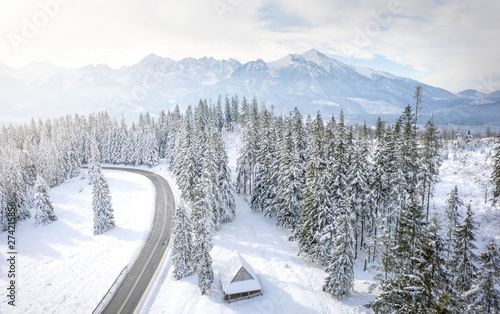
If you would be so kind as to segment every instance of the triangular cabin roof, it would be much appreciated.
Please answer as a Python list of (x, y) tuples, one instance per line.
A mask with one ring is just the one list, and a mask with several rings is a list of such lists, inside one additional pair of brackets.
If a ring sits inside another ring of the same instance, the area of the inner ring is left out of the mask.
[(220, 271), (220, 276), (223, 290), (226, 295), (252, 291), (261, 290), (261, 286), (259, 281), (255, 272), (248, 262), (237, 252), (230, 260), (230, 261), (223, 266)]

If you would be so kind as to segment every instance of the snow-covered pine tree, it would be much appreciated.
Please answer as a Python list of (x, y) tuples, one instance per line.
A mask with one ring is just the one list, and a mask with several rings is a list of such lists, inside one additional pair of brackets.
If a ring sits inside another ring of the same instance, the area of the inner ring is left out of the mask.
[(393, 258), (393, 253), (391, 250), (397, 227), (398, 216), (403, 206), (403, 195), (406, 195), (404, 189), (404, 179), (401, 164), (398, 159), (398, 152), (399, 148), (401, 124), (399, 120), (395, 125), (390, 125), (383, 133), (384, 137), (379, 139), (374, 157), (374, 166), (371, 172), (372, 189), (374, 194), (375, 208), (375, 220), (374, 229), (371, 234), (372, 236), (370, 240), (373, 253), (373, 260), (380, 257), (386, 277), (390, 270)]
[[(40, 143), (36, 157), (36, 162), (38, 171), (44, 178), (49, 186), (54, 186), (52, 179), (52, 173), (54, 156), (51, 153), (51, 148), (52, 144), (45, 131), (41, 131), (41, 138)], [(43, 123), (42, 126), (43, 129)]]
[(148, 165), (149, 167), (153, 167), (159, 164), (159, 153), (157, 148), (157, 144), (156, 137), (153, 124), (146, 126), (141, 135), (143, 144), (142, 151), (142, 164)]
[(239, 100), (237, 95), (235, 95), (231, 100), (231, 113), (232, 121), (233, 125), (238, 125), (236, 124), (240, 123)]
[(424, 217), (422, 208), (418, 202), (416, 193), (415, 193), (410, 196), (408, 203), (404, 205), (398, 218), (398, 223), (395, 235), (395, 244), (394, 248), (395, 258), (393, 267), (396, 273), (404, 273), (408, 274), (412, 273), (412, 258), (415, 257), (421, 242), (424, 232)]
[(444, 239), (441, 238), (438, 216), (434, 215), (431, 219), (426, 231), (423, 235), (419, 255), (416, 259), (416, 270), (422, 284), (421, 303), (421, 308), (428, 312), (435, 310), (442, 313), (446, 310), (451, 312), (451, 308), (447, 301), (449, 298), (449, 294), (451, 289), (450, 284), (450, 275), (447, 270), (444, 256), (445, 250)]
[(33, 204), (33, 207), (35, 211), (35, 226), (44, 226), (49, 224), (57, 220), (57, 216), (55, 215), (53, 207), (48, 194), (47, 187), (46, 183), (42, 176), (38, 175), (36, 180), (35, 187), (35, 192)]
[(465, 312), (468, 313), (488, 313), (486, 314), (500, 313), (500, 291), (498, 287), (500, 284), (500, 253), (493, 239), (488, 242), (484, 253), (483, 251), (479, 256), (481, 263), (479, 271), (476, 274), (476, 278), (470, 290), (466, 291), (462, 296), (465, 301)]
[(210, 207), (210, 200), (208, 195), (210, 194), (209, 185), (202, 181), (196, 185), (194, 194), (195, 200), (192, 206), (192, 216), (194, 237), (193, 256), (193, 263), (198, 275), (198, 282), (202, 295), (209, 289), (213, 280), (212, 260), (209, 253), (213, 246), (211, 237), (214, 231), (214, 222), (213, 213)]
[(476, 276), (475, 275), (477, 268), (474, 263), (477, 257), (473, 250), (477, 248), (474, 243), (475, 239), (475, 235), (474, 231), (476, 228), (471, 207), (470, 203), (467, 206), (466, 216), (463, 223), (458, 225), (454, 235), (454, 252), (451, 264), (451, 271), (454, 275), (453, 281), (454, 291), (459, 299), (461, 294), (469, 290)]
[(500, 136), (497, 137), (495, 152), (493, 158), (494, 162), (493, 171), (491, 175), (491, 179), (494, 186), (493, 195), (494, 199), (494, 203), (500, 199)]
[(206, 135), (205, 151), (202, 160), (202, 167), (200, 179), (200, 184), (204, 191), (204, 196), (209, 205), (209, 209), (212, 213), (214, 229), (219, 231), (222, 220), (222, 214), (223, 210), (222, 197), (219, 182), (219, 170), (217, 162), (217, 144), (216, 133), (220, 132), (216, 129), (208, 129)]
[(16, 210), (16, 221), (24, 221), (30, 218), (31, 214), (29, 206), (29, 201), (27, 200), (26, 189), (26, 185), (23, 180), (21, 171), (19, 163), (17, 161), (19, 157), (19, 152), (12, 152), (6, 168), (6, 176), (8, 199), (8, 204), (12, 203), (15, 204)]
[(224, 107), (224, 124), (227, 130), (232, 130), (233, 120), (233, 116), (232, 111), (231, 104), (227, 95), (226, 95)]
[[(55, 185), (59, 185), (63, 183), (68, 177), (67, 172), (69, 168), (68, 158), (66, 153), (68, 149), (65, 144), (62, 143), (60, 138), (57, 138), (53, 145), (53, 149), (55, 153), (56, 159), (56, 167), (54, 173), (54, 181)], [(59, 130), (59, 125), (55, 123), (55, 127)], [(65, 142), (65, 139), (61, 140)]]
[[(256, 160), (259, 147), (258, 143), (260, 142), (258, 137), (259, 131), (259, 125), (258, 116), (255, 103), (255, 105), (243, 107), (248, 111), (244, 116), (244, 125), (242, 138), (239, 150), (239, 156), (237, 160), (237, 166), (236, 171), (237, 173), (236, 188), (237, 193), (251, 194), (254, 184)], [(244, 103), (246, 102), (244, 98)]]
[(209, 107), (208, 107), (206, 99), (202, 100), (201, 98), (200, 100), (194, 111), (194, 115), (195, 127), (203, 129), (203, 127), (207, 125), (209, 118)]
[(79, 176), (81, 172), (81, 165), (80, 160), (81, 160), (77, 135), (74, 129), (69, 133), (69, 139), (67, 155), (68, 163), (69, 167), (68, 172), (68, 177), (73, 178)]
[(420, 174), (422, 182), (422, 206), (424, 206), (424, 202), (427, 201), (426, 208), (426, 218), (428, 221), (429, 215), (430, 200), (433, 188), (439, 177), (439, 168), (442, 162), (440, 151), (440, 145), (438, 137), (439, 133), (438, 128), (434, 124), (431, 118), (426, 124), (423, 136), (423, 144), (421, 149), (420, 158), (421, 163), (420, 170)]
[(464, 137), (465, 150), (469, 151), (473, 151), (474, 150), (474, 146), (473, 137), (470, 129), (468, 129)]
[[(225, 123), (225, 117), (222, 108), (222, 104), (218, 101), (214, 108), (212, 108), (212, 127), (213, 127), (219, 131), (222, 131), (223, 128)], [(226, 101), (226, 106), (229, 106), (229, 100), (227, 96), (227, 94), (225, 99)]]
[(27, 207), (32, 207), (34, 198), (35, 190), (35, 185), (37, 178), (37, 168), (35, 159), (36, 155), (35, 149), (30, 141), (25, 140), (23, 150), (21, 151), (20, 168), (23, 180), (23, 184), (26, 190), (25, 191), (27, 203)]
[(101, 169), (100, 165), (97, 164), (93, 170), (93, 190), (92, 192), (93, 196), (93, 200), (92, 204), (94, 213), (94, 235), (99, 235), (115, 227), (114, 213), (112, 207), (111, 201), (111, 197), (108, 184), (106, 181)]
[(254, 187), (251, 194), (251, 208), (255, 210), (259, 210), (263, 211), (264, 215), (270, 217), (275, 216), (280, 200), (280, 196), (278, 192), (279, 168), (280, 170), (279, 159), (279, 151), (278, 146), (279, 138), (278, 133), (281, 128), (277, 126), (272, 113), (265, 108), (263, 108), (261, 115), (262, 120), (260, 124), (259, 136), (261, 144), (257, 151), (255, 173)]
[(414, 126), (415, 120), (410, 106), (408, 104), (401, 118), (401, 123), (402, 131), (399, 148), (398, 160), (404, 181), (404, 189), (408, 195), (403, 195), (403, 201), (407, 199), (409, 195), (417, 191), (420, 184), (418, 176), (419, 172), (419, 157), (417, 148), (416, 131)]
[(377, 246), (380, 246), (380, 243), (377, 243), (377, 236), (378, 229), (382, 228), (383, 225), (380, 220), (379, 213), (383, 213), (385, 208), (384, 204), (387, 204), (388, 194), (389, 189), (388, 186), (388, 176), (387, 171), (391, 170), (387, 168), (388, 158), (385, 140), (383, 134), (383, 126), (380, 126), (382, 130), (377, 129), (379, 136), (377, 137), (375, 149), (371, 166), (368, 172), (370, 186), (370, 190), (374, 204), (373, 205), (373, 215), (374, 222), (371, 226), (368, 253), (368, 262), (370, 262), (370, 256), (372, 261), (374, 261), (377, 253)]
[(324, 128), (323, 121), (319, 112), (316, 118), (312, 123), (307, 145), (309, 154), (306, 165), (306, 183), (304, 189), (303, 200), (301, 204), (301, 214), (299, 222), (300, 227), (299, 242), (300, 252), (304, 254), (308, 259), (323, 263), (327, 260), (332, 248), (333, 240), (333, 225), (334, 221), (333, 208), (328, 188), (329, 182), (326, 169), (327, 165), (324, 148)]
[(198, 278), (198, 283), (200, 290), (203, 296), (207, 290), (209, 290), (214, 280), (214, 276), (212, 266), (212, 260), (207, 249), (203, 249), (197, 253), (198, 257), (197, 256), (198, 262), (197, 268)]
[(97, 141), (95, 135), (93, 135), (91, 140), (90, 147), (90, 158), (87, 173), (89, 174), (87, 175), (89, 182), (89, 184), (93, 184), (94, 178), (94, 174), (96, 170), (96, 168), (100, 168), (101, 158), (101, 154), (98, 147)]
[(119, 126), (117, 121), (115, 120), (113, 125), (113, 129), (111, 131), (111, 141), (110, 145), (111, 145), (110, 153), (111, 163), (118, 164), (123, 163), (122, 156), (122, 147), (125, 143), (125, 138), (124, 133), (122, 133), (120, 126)]
[(199, 180), (198, 176), (197, 163), (194, 150), (195, 142), (195, 129), (193, 124), (191, 107), (189, 106), (184, 117), (181, 131), (177, 133), (174, 163), (174, 172), (177, 178), (177, 182), (183, 198), (186, 202), (191, 203), (194, 201), (194, 188)]
[(328, 166), (327, 168), (329, 180), (329, 191), (332, 204), (340, 204), (343, 197), (343, 192), (346, 188), (348, 184), (348, 180), (347, 176), (349, 171), (350, 155), (352, 146), (350, 144), (347, 131), (344, 122), (343, 112), (341, 110), (339, 121), (334, 132), (328, 139), (328, 155), (326, 156), (328, 160)]
[(138, 128), (132, 123), (132, 131), (130, 132), (129, 153), (130, 153), (129, 158), (129, 164), (134, 166), (138, 165), (142, 163), (142, 159), (143, 153), (142, 155), (143, 145), (143, 139), (140, 135)]
[(296, 155), (297, 163), (301, 165), (300, 177), (302, 181), (302, 185), (306, 184), (305, 183), (305, 165), (307, 157), (307, 137), (306, 128), (303, 122), (303, 118), (299, 110), (296, 107), (293, 112), (292, 121), (292, 129), (294, 132), (295, 145), (297, 153)]
[(448, 240), (447, 254), (447, 258), (449, 258), (452, 251), (452, 245), (454, 235), (459, 223), (460, 213), (459, 215), (458, 208), (464, 205), (463, 201), (459, 198), (457, 185), (452, 191), (448, 194), (447, 205), (445, 209), (445, 213), (447, 218)]
[(303, 187), (301, 175), (303, 175), (303, 164), (300, 164), (297, 155), (298, 155), (291, 117), (286, 117), (284, 135), (280, 145), (280, 166), (278, 184), (277, 186), (281, 201), (277, 209), (276, 220), (277, 225), (283, 226), (293, 233), (297, 228), (300, 215), (300, 204), (302, 200), (302, 189)]
[(234, 188), (231, 179), (231, 171), (228, 164), (229, 162), (228, 154), (221, 136), (221, 132), (216, 132), (213, 134), (214, 138), (216, 164), (218, 168), (218, 187), (221, 201), (219, 205), (221, 210), (220, 215), (221, 222), (227, 222), (232, 220), (235, 215), (235, 205)]
[(354, 228), (356, 242), (355, 247), (355, 258), (357, 258), (358, 240), (359, 238), (359, 249), (365, 249), (365, 231), (367, 231), (367, 226), (373, 224), (373, 212), (370, 192), (369, 187), (369, 180), (368, 171), (371, 167), (368, 157), (368, 144), (366, 138), (364, 136), (355, 142), (350, 149), (352, 152), (352, 160), (351, 160), (347, 175), (347, 181), (348, 187), (351, 191), (351, 202), (353, 206), (356, 217), (356, 223)]
[(354, 252), (355, 254), (353, 221), (354, 217), (352, 212), (353, 206), (350, 199), (351, 192), (347, 191), (339, 208), (336, 219), (335, 226), (336, 233), (332, 250), (328, 259), (328, 266), (326, 270), (328, 274), (322, 290), (331, 294), (338, 299), (343, 299), (349, 296), (353, 290), (354, 280)]
[(192, 274), (194, 270), (192, 264), (192, 252), (193, 248), (192, 237), (192, 228), (191, 221), (187, 212), (185, 205), (181, 202), (177, 209), (173, 220), (172, 241), (172, 253), (173, 275), (176, 280), (183, 278)]
[[(250, 206), (252, 210), (257, 210), (264, 211), (264, 204), (267, 193), (269, 187), (266, 185), (271, 171), (270, 169), (273, 158), (270, 154), (274, 154), (275, 143), (268, 143), (274, 130), (271, 125), (272, 123), (272, 117), (269, 111), (264, 107), (259, 117), (259, 128), (257, 131), (257, 136), (261, 145), (257, 146), (254, 158), (255, 162), (253, 168), (254, 176), (251, 193)], [(270, 149), (274, 150), (271, 152)]]
[[(121, 154), (121, 158), (122, 162), (128, 165), (132, 165), (135, 163), (134, 156), (135, 147), (134, 136), (133, 132), (130, 130), (128, 128), (125, 124), (121, 124), (121, 131), (124, 135), (124, 141), (122, 147)], [(124, 121), (121, 122), (124, 123)]]
[(175, 160), (176, 141), (177, 135), (180, 131), (180, 126), (182, 122), (182, 119), (178, 105), (177, 105), (172, 113), (168, 112), (167, 117), (168, 121), (166, 147), (164, 148), (165, 156), (164, 156), (168, 164), (170, 170), (174, 172), (175, 164)]
[(406, 188), (406, 184), (403, 159), (403, 154), (401, 151), (402, 140), (401, 127), (401, 118), (392, 126), (388, 127), (385, 133), (386, 134), (385, 145), (385, 152), (386, 158), (384, 166), (386, 177), (385, 187), (388, 189), (385, 192), (380, 215), (385, 219), (387, 223), (386, 227), (388, 228), (387, 232), (390, 237), (394, 237), (397, 230), (398, 217), (403, 209), (403, 207), (407, 205), (408, 195)]
[(421, 242), (424, 234), (423, 225), (423, 211), (416, 198), (415, 193), (410, 196), (410, 203), (404, 205), (400, 213), (399, 222), (396, 234), (395, 243), (388, 253), (393, 255), (387, 258), (391, 264), (388, 268), (390, 272), (386, 280), (383, 281), (381, 287), (382, 293), (377, 296), (375, 300), (368, 305), (377, 313), (426, 313), (424, 303), (424, 283), (417, 267), (421, 261), (422, 252), (421, 249)]

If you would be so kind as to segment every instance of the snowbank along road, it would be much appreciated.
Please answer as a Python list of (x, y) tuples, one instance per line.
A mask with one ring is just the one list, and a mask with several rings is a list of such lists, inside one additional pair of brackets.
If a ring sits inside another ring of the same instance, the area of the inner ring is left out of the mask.
[(159, 175), (151, 172), (137, 169), (112, 167), (104, 167), (104, 169), (111, 170), (127, 171), (143, 175), (151, 180), (155, 188), (155, 214), (150, 233), (139, 255), (115, 293), (102, 312), (103, 313), (133, 313), (136, 309), (141, 300), (161, 261), (167, 247), (170, 237), (171, 227), (171, 223), (175, 208), (175, 204), (172, 191), (167, 181)]

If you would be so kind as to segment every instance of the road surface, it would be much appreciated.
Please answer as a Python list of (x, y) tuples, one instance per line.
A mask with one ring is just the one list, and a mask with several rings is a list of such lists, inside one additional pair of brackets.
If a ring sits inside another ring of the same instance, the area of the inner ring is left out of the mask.
[(163, 256), (169, 242), (171, 229), (171, 223), (175, 208), (175, 204), (172, 191), (167, 181), (159, 175), (151, 172), (137, 169), (114, 167), (103, 167), (103, 169), (125, 171), (143, 175), (151, 180), (155, 188), (155, 214), (150, 233), (139, 255), (113, 296), (102, 312), (108, 314), (129, 313), (133, 313), (136, 309), (153, 276), (154, 275)]

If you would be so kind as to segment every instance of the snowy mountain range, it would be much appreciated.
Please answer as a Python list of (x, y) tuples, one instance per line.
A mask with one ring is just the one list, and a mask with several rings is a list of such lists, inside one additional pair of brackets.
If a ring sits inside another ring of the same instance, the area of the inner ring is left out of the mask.
[(204, 57), (200, 59), (188, 58), (177, 61), (151, 54), (136, 64), (115, 70), (105, 65), (90, 65), (77, 69), (67, 69), (48, 63), (33, 63), (24, 68), (14, 69), (0, 63), (0, 106), (3, 115), (0, 123), (24, 121), (31, 117), (45, 118), (72, 113), (84, 114), (106, 109), (112, 115), (126, 117), (147, 110), (152, 113), (173, 108), (177, 103), (182, 108), (197, 104), (201, 97), (215, 102), (219, 95), (238, 95), (241, 100), (244, 95), (249, 99), (255, 96), (260, 101), (265, 101), (268, 106), (273, 105), (276, 112), (286, 113), (297, 106), (301, 112), (314, 114), (319, 110), (325, 114), (338, 114), (342, 108), (348, 121), (361, 123), (365, 120), (371, 124), (380, 116), (389, 121), (400, 115), (406, 105), (414, 103), (415, 86), (422, 85), (424, 89), (425, 114), (434, 116), (435, 122), (443, 124), (476, 125), (500, 125), (500, 91), (489, 94), (480, 93), (474, 90), (468, 90), (457, 94), (410, 79), (367, 68), (348, 65), (327, 56), (316, 50), (310, 50), (302, 54), (291, 54), (272, 62), (265, 62), (260, 59), (243, 64), (234, 59), (220, 60)]

